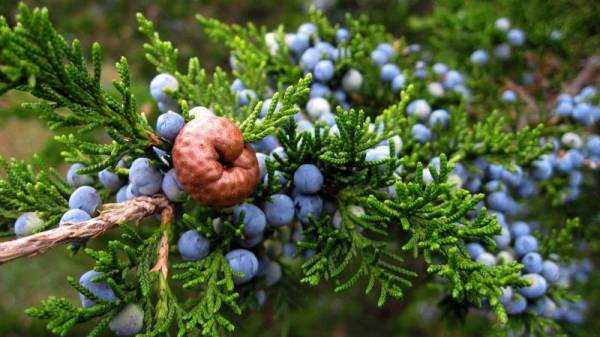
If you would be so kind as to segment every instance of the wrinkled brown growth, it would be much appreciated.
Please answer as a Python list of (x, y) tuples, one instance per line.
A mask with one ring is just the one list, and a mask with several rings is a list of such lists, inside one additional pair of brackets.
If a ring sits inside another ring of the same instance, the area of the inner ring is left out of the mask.
[(231, 120), (222, 117), (202, 116), (191, 121), (184, 126), (177, 137), (172, 151), (173, 163), (177, 178), (184, 190), (193, 198), (202, 204), (213, 207), (228, 207), (238, 204), (251, 194), (259, 179), (259, 168), (255, 153), (250, 147), (245, 145), (241, 131)]

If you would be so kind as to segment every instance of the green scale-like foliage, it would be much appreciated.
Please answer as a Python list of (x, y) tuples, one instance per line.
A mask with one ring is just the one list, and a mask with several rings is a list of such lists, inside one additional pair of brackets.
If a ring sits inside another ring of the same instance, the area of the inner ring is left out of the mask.
[[(493, 236), (501, 233), (496, 218), (476, 206), (485, 196), (472, 194), (455, 185), (450, 174), (455, 163), (481, 157), (495, 163), (526, 165), (547, 150), (538, 143), (543, 127), (512, 129), (500, 112), (492, 112), (482, 118), (474, 118), (466, 101), (458, 95), (442, 98), (429, 97), (423, 84), (407, 72), (408, 89), (396, 95), (379, 83), (379, 71), (370, 59), (370, 51), (379, 43), (390, 38), (382, 26), (370, 24), (366, 18), (347, 17), (345, 25), (353, 34), (336, 65), (336, 75), (355, 68), (365, 76), (362, 90), (352, 95), (353, 109), (336, 108), (337, 133), (324, 123), (316, 123), (314, 132), (297, 132), (294, 117), (306, 103), (312, 78), (290, 61), (291, 55), (285, 44), (283, 26), (275, 30), (280, 48), (272, 54), (264, 43), (265, 27), (230, 25), (200, 16), (196, 17), (208, 36), (231, 50), (234, 76), (259, 95), (259, 100), (240, 108), (230, 87), (230, 74), (219, 67), (209, 75), (196, 57), (189, 60), (185, 71), (180, 70), (179, 51), (169, 42), (161, 40), (152, 23), (139, 14), (140, 32), (150, 40), (144, 47), (148, 61), (160, 71), (172, 74), (179, 81), (179, 90), (169, 93), (179, 104), (187, 121), (190, 107), (205, 106), (238, 124), (248, 143), (276, 134), (288, 157), (266, 161), (269, 178), (282, 173), (288, 185), (279, 187), (274, 178), (260, 183), (250, 200), (258, 205), (268, 201), (270, 195), (291, 186), (291, 176), (302, 163), (313, 163), (323, 170), (325, 185), (321, 193), (324, 199), (335, 204), (339, 213), (310, 219), (297, 246), (302, 252), (315, 254), (303, 261), (281, 258), (285, 277), (295, 277), (310, 286), (332, 281), (335, 291), (344, 291), (365, 280), (365, 293), (378, 290), (378, 305), (404, 297), (417, 278), (442, 279), (441, 287), (452, 305), (462, 308), (490, 306), (503, 324), (508, 318), (498, 299), (504, 286), (525, 286), (519, 275), (522, 265), (513, 263), (489, 267), (471, 260), (465, 245), (477, 240), (493, 251)], [(142, 336), (183, 336), (219, 336), (235, 330), (233, 316), (252, 306), (253, 283), (234, 287), (233, 273), (224, 256), (236, 240), (243, 239), (243, 225), (231, 222), (228, 211), (207, 208), (188, 200), (182, 204), (183, 215), (165, 224), (138, 229), (122, 224), (120, 239), (109, 241), (105, 250), (84, 249), (119, 299), (110, 303), (98, 300), (72, 278), (68, 281), (77, 291), (98, 303), (89, 309), (78, 308), (64, 299), (50, 298), (39, 307), (28, 310), (29, 315), (49, 321), (48, 329), (63, 336), (76, 324), (97, 318), (98, 325), (87, 336), (98, 336), (126, 303), (138, 303), (144, 310), (145, 332)], [(0, 93), (12, 89), (26, 90), (42, 100), (27, 106), (54, 128), (76, 128), (75, 132), (58, 138), (69, 147), (63, 155), (67, 161), (85, 163), (84, 174), (114, 167), (122, 156), (148, 156), (158, 163), (153, 147), (169, 150), (171, 145), (157, 137), (137, 107), (125, 58), (117, 64), (120, 79), (113, 84), (119, 95), (113, 98), (100, 84), (101, 47), (93, 45), (90, 71), (77, 41), (70, 44), (52, 28), (46, 10), (31, 10), (22, 5), (16, 27), (10, 28), (4, 19), (0, 22)], [(0, 181), (0, 208), (2, 219), (13, 221), (20, 211), (39, 211), (50, 226), (65, 210), (69, 187), (51, 170), (36, 172), (23, 163), (7, 162), (7, 177)], [(173, 246), (175, 237), (189, 229), (195, 229), (211, 241), (211, 253), (200, 261), (182, 263), (171, 253), (171, 277), (154, 271), (160, 239), (166, 235)], [(448, 130), (436, 129), (439, 139), (426, 145), (414, 141), (409, 131), (418, 120), (406, 114), (406, 105), (417, 96), (431, 99), (432, 105), (449, 106), (452, 117)], [(308, 18), (317, 25), (322, 39), (333, 40), (337, 26), (330, 23), (322, 13), (312, 10)], [(365, 152), (388, 139), (390, 157), (375, 161), (365, 161)], [(285, 280), (275, 287), (279, 313), (288, 309), (285, 294), (293, 287)], [(566, 242), (574, 223), (569, 223), (556, 240), (543, 244), (551, 252)], [(103, 129), (113, 140), (108, 145), (91, 142), (84, 134)], [(423, 182), (423, 167), (432, 157), (440, 155), (440, 170), (429, 167), (432, 181)], [(549, 322), (525, 317), (521, 325), (540, 332)], [(275, 91), (266, 118), (257, 118), (271, 85)], [(396, 55), (393, 61), (405, 70), (414, 62), (415, 56)], [(289, 239), (289, 231), (268, 229), (267, 236)], [(556, 299), (567, 297), (557, 289), (551, 292)], [(407, 44), (399, 39), (394, 43), (398, 50)], [(404, 143), (398, 147), (392, 139), (398, 135)], [(424, 268), (427, 275), (418, 274)]]

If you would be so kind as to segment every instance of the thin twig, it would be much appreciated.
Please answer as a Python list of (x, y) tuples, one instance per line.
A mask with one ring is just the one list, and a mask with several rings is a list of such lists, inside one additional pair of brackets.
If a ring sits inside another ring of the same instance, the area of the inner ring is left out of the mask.
[(168, 276), (168, 265), (169, 247), (169, 243), (170, 227), (172, 222), (173, 212), (172, 207), (169, 206), (163, 209), (161, 217), (161, 221), (163, 230), (163, 234), (160, 242), (158, 248), (158, 254), (157, 261), (155, 265), (150, 271), (156, 272), (160, 272), (166, 280)]
[(72, 223), (67, 223), (62, 226), (49, 230), (14, 240), (0, 243), (0, 264), (22, 257), (33, 256), (42, 253), (55, 246), (86, 238), (93, 238), (99, 236), (119, 224), (130, 221), (136, 222), (146, 217), (160, 212), (164, 209), (171, 207), (169, 202), (163, 195), (158, 195), (151, 197), (140, 197), (121, 203), (104, 205), (101, 214), (97, 217), (84, 222)]
[(600, 67), (600, 55), (593, 55), (587, 59), (584, 66), (580, 72), (574, 80), (569, 83), (564, 87), (564, 91), (570, 94), (575, 94), (581, 90), (584, 86), (594, 80), (595, 73)]

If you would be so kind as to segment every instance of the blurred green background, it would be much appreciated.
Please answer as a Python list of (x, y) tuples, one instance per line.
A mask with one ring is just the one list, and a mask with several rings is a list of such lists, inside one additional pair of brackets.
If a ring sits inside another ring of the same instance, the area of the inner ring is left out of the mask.
[[(527, 32), (532, 26), (561, 27), (572, 39), (572, 43), (581, 47), (564, 50), (562, 55), (573, 65), (564, 72), (571, 76), (578, 63), (591, 53), (598, 51), (600, 35), (598, 1), (525, 1), (531, 8), (548, 10), (514, 10), (521, 1), (472, 1), (356, 0), (352, 1), (318, 0), (314, 1), (282, 0), (247, 1), (243, 0), (154, 0), (125, 1), (121, 0), (83, 1), (79, 0), (49, 0), (45, 1), (24, 1), (31, 6), (46, 6), (57, 29), (68, 38), (79, 38), (86, 49), (95, 40), (103, 44), (106, 64), (103, 77), (107, 86), (116, 76), (113, 65), (120, 56), (127, 56), (132, 69), (136, 95), (143, 111), (152, 112), (147, 85), (155, 73), (144, 57), (142, 47), (143, 39), (136, 29), (135, 13), (140, 12), (153, 21), (164, 39), (172, 41), (181, 52), (183, 61), (189, 55), (199, 56), (205, 68), (211, 69), (218, 65), (227, 66), (226, 50), (208, 41), (193, 18), (196, 13), (233, 23), (252, 22), (274, 28), (280, 24), (294, 28), (299, 25), (311, 4), (325, 11), (332, 21), (341, 21), (346, 12), (368, 15), (371, 21), (383, 24), (394, 36), (404, 36), (410, 42), (432, 42), (428, 47), (437, 52), (444, 51), (447, 57), (457, 59), (469, 52), (464, 44), (448, 51), (444, 48), (459, 44), (448, 35), (452, 27), (431, 25), (439, 14), (485, 11), (494, 18), (504, 14), (519, 22)], [(247, 314), (235, 335), (250, 336), (279, 336), (287, 332), (289, 336), (480, 336), (491, 326), (483, 313), (470, 314), (468, 322), (442, 322), (452, 317), (441, 317), (435, 303), (440, 300), (435, 289), (417, 282), (405, 301), (388, 303), (384, 308), (377, 308), (375, 299), (362, 293), (362, 286), (344, 295), (335, 294), (325, 285), (320, 290), (301, 287), (298, 291), (284, 294), (290, 301), (290, 319), (284, 321), (271, 308)], [(51, 336), (44, 328), (44, 322), (30, 320), (23, 311), (51, 295), (68, 297), (77, 302), (77, 295), (65, 282), (67, 275), (78, 276), (89, 268), (90, 260), (81, 254), (71, 258), (66, 248), (58, 248), (42, 256), (0, 266), (0, 337)], [(45, 126), (19, 107), (26, 97), (22, 94), (13, 92), (0, 98), (0, 155), (28, 160), (35, 152), (52, 165), (60, 167), (60, 149)], [(0, 4), (0, 13), (13, 24), (17, 1), (3, 0)], [(68, 336), (84, 336), (89, 327), (81, 326), (71, 332)]]

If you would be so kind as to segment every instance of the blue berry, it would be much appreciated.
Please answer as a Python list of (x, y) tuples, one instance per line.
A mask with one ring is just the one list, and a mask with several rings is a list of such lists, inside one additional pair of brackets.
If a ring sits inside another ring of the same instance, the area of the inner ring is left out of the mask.
[(308, 36), (313, 35), (317, 35), (318, 33), (318, 29), (316, 25), (312, 23), (303, 23), (298, 29), (298, 33), (304, 34)]
[(174, 202), (180, 202), (184, 199), (186, 194), (177, 179), (176, 174), (174, 169), (170, 169), (164, 176), (162, 182), (161, 188), (166, 197), (170, 200)]
[(104, 169), (98, 173), (98, 178), (101, 184), (108, 190), (112, 192), (114, 192), (118, 190), (122, 187), (123, 183), (123, 182), (118, 175), (112, 172), (107, 169)]
[(511, 49), (510, 45), (506, 43), (502, 43), (494, 48), (493, 53), (496, 57), (502, 60), (505, 60), (511, 57)]
[(128, 184), (121, 187), (116, 194), (116, 201), (117, 203), (121, 203), (127, 200), (129, 200), (128, 190), (129, 188), (129, 184)]
[(332, 79), (334, 74), (334, 67), (333, 63), (329, 60), (321, 60), (315, 65), (314, 70), (314, 75), (315, 79), (319, 81), (324, 82), (328, 81)]
[(311, 118), (316, 119), (324, 114), (331, 113), (331, 108), (329, 102), (325, 99), (321, 97), (317, 97), (313, 98), (310, 98), (306, 106), (306, 111)]
[(449, 89), (455, 88), (457, 86), (464, 84), (464, 79), (463, 77), (458, 71), (454, 70), (450, 70), (445, 74), (443, 83), (444, 87), (448, 88)]
[(188, 111), (188, 113), (189, 117), (193, 119), (203, 116), (215, 116), (214, 112), (211, 110), (205, 107), (201, 106), (197, 106), (192, 108)]
[[(90, 270), (82, 275), (79, 280), (79, 284), (90, 292), (96, 297), (101, 300), (109, 302), (115, 302), (117, 298), (113, 291), (106, 282), (94, 282), (99, 278), (103, 276), (103, 274), (94, 270)], [(83, 294), (79, 294), (80, 300), (83, 308), (89, 308), (93, 306), (95, 302), (87, 298)]]
[(304, 71), (312, 71), (316, 65), (321, 59), (322, 56), (320, 51), (317, 49), (313, 47), (306, 49), (303, 53), (300, 58), (300, 65)]
[(406, 77), (404, 76), (405, 75), (401, 73), (399, 74), (393, 78), (391, 85), (392, 89), (393, 92), (396, 93), (403, 89), (404, 89), (406, 82)]
[(504, 224), (501, 228), (501, 234), (497, 235), (494, 236), (494, 240), (496, 243), (497, 247), (501, 249), (509, 247), (511, 241), (511, 237), (510, 232), (507, 226), (505, 225)]
[(339, 44), (346, 42), (350, 39), (350, 31), (344, 28), (341, 28), (336, 31), (336, 42)]
[(235, 79), (231, 85), (230, 87), (232, 91), (238, 93), (245, 89), (245, 87), (241, 79)]
[(555, 262), (547, 260), (543, 262), (542, 269), (542, 274), (547, 281), (551, 283), (556, 282), (559, 280), (560, 276), (560, 268)]
[(390, 158), (390, 151), (389, 146), (385, 145), (386, 146), (377, 146), (376, 148), (367, 150), (365, 154), (365, 161), (376, 161), (386, 159), (386, 158)]
[(388, 54), (382, 50), (376, 49), (371, 52), (370, 58), (371, 56), (372, 61), (381, 66), (382, 66), (388, 62), (389, 58)]
[(90, 215), (94, 215), (98, 211), (102, 204), (102, 200), (97, 192), (93, 187), (87, 186), (81, 186), (74, 191), (71, 195), (68, 202), (69, 208), (74, 209), (80, 209), (86, 212)]
[(498, 211), (505, 212), (511, 214), (515, 214), (519, 205), (504, 191), (497, 191), (499, 192), (494, 192), (488, 195), (487, 202), (490, 208)]
[(179, 114), (172, 111), (168, 112), (160, 115), (157, 120), (156, 125), (156, 130), (159, 136), (167, 140), (172, 142), (176, 137), (183, 126), (184, 126), (185, 122), (184, 118)]
[(500, 302), (504, 304), (508, 303), (513, 297), (513, 289), (510, 287), (502, 287), (501, 290), (502, 290), (502, 294), (499, 298)]
[(418, 100), (413, 101), (407, 106), (406, 110), (408, 115), (412, 116), (416, 116), (421, 120), (426, 120), (429, 116), (431, 109), (430, 105), (425, 100), (421, 99), (416, 99)]
[(331, 89), (327, 86), (323, 84), (316, 82), (311, 85), (311, 89), (310, 91), (309, 98), (321, 97), (325, 97), (331, 94)]
[(84, 211), (80, 209), (71, 209), (64, 213), (59, 222), (59, 226), (62, 226), (66, 223), (74, 223), (83, 222), (91, 219), (90, 215)]
[(528, 253), (537, 251), (538, 247), (538, 242), (536, 238), (530, 235), (523, 235), (518, 237), (517, 237), (515, 241), (515, 250), (518, 255), (523, 256), (527, 254)]
[(88, 175), (81, 175), (76, 172), (86, 166), (80, 163), (74, 163), (69, 169), (67, 173), (66, 178), (68, 184), (73, 187), (79, 187), (85, 185), (91, 185), (94, 181), (92, 177)]
[(528, 298), (536, 298), (540, 297), (545, 294), (548, 287), (547, 282), (541, 275), (534, 273), (530, 273), (522, 276), (522, 278), (530, 283), (530, 285), (522, 287), (519, 290), (522, 295)]
[(257, 99), (257, 95), (256, 92), (250, 89), (243, 89), (237, 93), (237, 98), (239, 105), (240, 105), (244, 106), (249, 104)]
[(600, 156), (600, 136), (596, 135), (591, 135), (587, 140), (586, 145), (587, 149), (591, 154), (596, 156)]
[(380, 43), (376, 48), (376, 50), (379, 50), (383, 52), (389, 57), (390, 57), (394, 56), (395, 52), (395, 51), (392, 45), (388, 43)]
[(490, 253), (486, 252), (483, 252), (477, 257), (476, 261), (483, 264), (488, 267), (492, 266), (496, 264), (496, 259), (494, 255)]
[(276, 194), (271, 196), (269, 200), (265, 204), (264, 210), (266, 217), (267, 221), (271, 226), (278, 227), (288, 225), (293, 221), (295, 213), (294, 203), (291, 198), (284, 194)]
[(515, 294), (511, 300), (506, 303), (504, 303), (505, 307), (507, 313), (511, 315), (517, 315), (522, 313), (526, 310), (527, 306), (527, 302), (525, 298), (519, 294)]
[(142, 331), (143, 327), (144, 315), (144, 311), (139, 305), (135, 304), (127, 304), (118, 314), (113, 317), (109, 323), (109, 329), (114, 332), (118, 336), (132, 336)]
[(435, 63), (432, 67), (433, 72), (438, 75), (444, 75), (449, 71), (448, 66), (443, 63), (438, 63)]
[(529, 252), (531, 253), (527, 253), (522, 259), (521, 262), (524, 266), (524, 268), (525, 272), (532, 273), (541, 273), (542, 271), (542, 258), (540, 254), (536, 252)]
[(556, 114), (561, 117), (567, 117), (571, 116), (574, 108), (572, 102), (568, 101), (561, 101), (563, 102), (559, 102), (555, 110)]
[(252, 146), (255, 150), (255, 151), (263, 153), (268, 154), (270, 153), (280, 145), (278, 139), (274, 136), (272, 134), (258, 140), (253, 143), (252, 142)]
[(535, 312), (539, 315), (547, 318), (551, 318), (554, 316), (555, 312), (557, 309), (556, 303), (547, 297), (541, 297), (543, 298), (539, 299), (534, 303), (533, 308)]
[(198, 232), (194, 230), (188, 230), (181, 235), (179, 239), (177, 244), (178, 250), (182, 258), (187, 261), (193, 261), (202, 259), (208, 255), (210, 248), (210, 242), (203, 236)]
[(432, 112), (429, 118), (429, 125), (432, 127), (439, 126), (443, 128), (447, 126), (449, 121), (449, 115), (447, 111), (442, 109), (439, 109)]
[(517, 96), (515, 92), (511, 90), (505, 90), (502, 94), (502, 100), (505, 102), (509, 103), (513, 103), (517, 101)]
[(245, 283), (251, 280), (256, 274), (258, 270), (259, 263), (256, 257), (252, 252), (245, 249), (235, 249), (226, 254), (226, 258), (233, 272), (234, 283), (237, 285)]
[(487, 52), (483, 50), (480, 49), (475, 51), (471, 54), (470, 59), (473, 64), (480, 65), (485, 65), (488, 61), (489, 58)]
[[(355, 69), (351, 69), (347, 71), (342, 80), (342, 86), (346, 91), (350, 92), (357, 91), (361, 88), (363, 81), (363, 77), (361, 73), (357, 70)], [(340, 100), (343, 101), (345, 100)]]
[(507, 34), (507, 38), (509, 43), (512, 45), (516, 46), (520, 46), (524, 44), (525, 40), (525, 36), (524, 32), (518, 29), (511, 29)]
[(251, 248), (256, 246), (264, 240), (264, 235), (265, 234), (261, 233), (255, 236), (248, 236), (243, 239), (238, 239), (237, 241), (240, 246), (247, 249)]
[(552, 175), (553, 171), (553, 165), (551, 161), (546, 157), (544, 157), (534, 161), (533, 166), (533, 175), (536, 179), (541, 180), (545, 180), (549, 179)]
[(412, 127), (411, 133), (413, 137), (414, 138), (420, 143), (424, 143), (430, 140), (431, 136), (431, 132), (425, 125), (418, 123)]
[(160, 191), (162, 183), (162, 175), (157, 169), (152, 166), (150, 159), (141, 157), (134, 160), (131, 165), (129, 173), (129, 182), (134, 185), (132, 188), (138, 191), (142, 195), (154, 195)]
[(294, 34), (292, 39), (291, 39), (289, 47), (292, 52), (296, 54), (300, 54), (309, 47), (309, 37), (307, 34), (299, 33), (298, 34)]
[(255, 237), (259, 235), (264, 231), (266, 224), (266, 219), (265, 215), (261, 209), (256, 206), (252, 204), (244, 203), (233, 208), (233, 221), (237, 223), (241, 222), (242, 212), (243, 214), (244, 236), (249, 237)]
[(282, 269), (280, 264), (276, 262), (268, 261), (266, 264), (264, 274), (265, 272), (265, 285), (269, 287), (275, 285), (281, 279), (282, 275)]
[(152, 79), (150, 86), (150, 91), (152, 96), (156, 101), (163, 102), (168, 100), (167, 92), (173, 92), (178, 90), (179, 84), (176, 78), (170, 74), (166, 73), (161, 73)]
[(309, 194), (318, 192), (322, 188), (324, 179), (322, 174), (318, 167), (312, 164), (303, 164), (295, 171), (293, 180), (296, 187), (300, 193)]
[(323, 200), (319, 196), (313, 195), (309, 195), (299, 194), (294, 197), (294, 204), (296, 211), (296, 215), (300, 222), (304, 224), (309, 224), (309, 215), (316, 219), (320, 217), (323, 207)]
[(27, 212), (22, 214), (17, 218), (15, 222), (14, 227), (15, 234), (19, 237), (27, 236), (32, 234), (42, 227), (44, 223), (36, 214), (35, 212)]
[(386, 82), (390, 82), (397, 76), (401, 73), (400, 70), (397, 65), (390, 63), (383, 65), (380, 72), (380, 77), (382, 81)]
[(515, 221), (511, 226), (511, 232), (515, 239), (521, 236), (528, 235), (530, 234), (531, 230), (530, 226), (526, 223), (522, 221)]
[(498, 18), (495, 22), (495, 28), (501, 31), (508, 31), (510, 28), (511, 24), (509, 19), (505, 17), (500, 17), (502, 18)]

